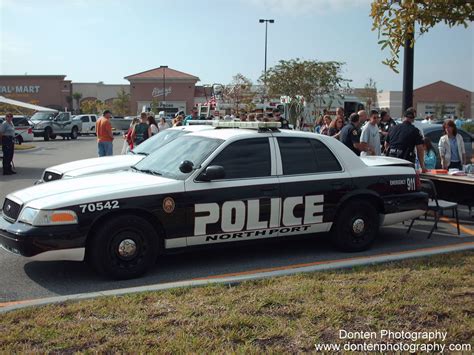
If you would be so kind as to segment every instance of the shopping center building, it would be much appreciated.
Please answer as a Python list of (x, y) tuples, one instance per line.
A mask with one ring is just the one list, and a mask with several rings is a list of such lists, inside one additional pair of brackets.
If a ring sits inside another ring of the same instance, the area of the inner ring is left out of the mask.
[[(450, 117), (459, 117), (472, 118), (474, 111), (474, 93), (443, 81), (438, 81), (431, 84), (415, 89), (413, 96), (413, 105), (416, 109), (419, 117), (424, 117), (428, 115), (433, 115), (437, 118)], [(380, 108), (389, 110), (392, 117), (397, 118), (402, 117), (402, 91), (383, 91), (378, 94), (378, 104)]]
[(72, 86), (70, 80), (65, 80), (66, 75), (2, 75), (0, 78), (0, 95), (9, 98), (21, 101), (35, 104), (59, 110), (72, 110)]
[[(130, 84), (78, 83), (72, 83), (63, 75), (8, 75), (0, 76), (0, 95), (22, 101), (62, 110), (77, 110), (80, 103), (86, 100), (99, 100), (110, 104), (122, 91), (130, 95), (130, 114), (134, 115), (152, 107), (157, 111), (166, 111), (169, 115), (179, 111), (190, 112), (191, 108), (200, 103), (205, 103), (211, 98), (212, 92), (211, 86), (198, 86), (199, 77), (164, 66), (152, 69), (124, 77)], [(414, 104), (420, 117), (433, 114), (438, 118), (449, 116), (455, 116), (469, 118), (474, 117), (474, 93), (442, 81), (438, 81), (431, 84), (415, 89), (413, 99)], [(397, 118), (402, 117), (402, 91), (383, 91), (378, 93), (376, 106), (390, 111), (392, 117)], [(75, 93), (79, 93), (81, 98), (78, 103), (73, 97)], [(353, 89), (356, 96), (358, 89)]]

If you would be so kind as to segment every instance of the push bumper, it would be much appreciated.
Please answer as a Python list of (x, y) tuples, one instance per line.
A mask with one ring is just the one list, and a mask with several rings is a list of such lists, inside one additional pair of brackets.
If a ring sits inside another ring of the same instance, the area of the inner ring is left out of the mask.
[(84, 259), (86, 235), (77, 225), (38, 227), (31, 226), (20, 222), (10, 223), (0, 216), (0, 247), (8, 252), (37, 260), (71, 260), (80, 261)]

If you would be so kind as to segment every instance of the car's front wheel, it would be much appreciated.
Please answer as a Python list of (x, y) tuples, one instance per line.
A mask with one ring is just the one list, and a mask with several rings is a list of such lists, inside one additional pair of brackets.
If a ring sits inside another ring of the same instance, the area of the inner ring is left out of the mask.
[(116, 218), (112, 218), (105, 221), (95, 232), (88, 246), (88, 259), (94, 268), (102, 275), (115, 279), (129, 279), (137, 277), (143, 274), (152, 266), (156, 259), (159, 247), (158, 238), (156, 231), (153, 227), (146, 219), (133, 215), (121, 215)]
[(50, 140), (52, 135), (52, 131), (50, 127), (47, 127), (44, 132), (44, 141), (48, 141)]
[(368, 249), (377, 237), (379, 229), (379, 216), (373, 204), (362, 200), (352, 200), (343, 205), (340, 211), (338, 212), (332, 228), (332, 235), (331, 240), (340, 250), (351, 252), (356, 252)]

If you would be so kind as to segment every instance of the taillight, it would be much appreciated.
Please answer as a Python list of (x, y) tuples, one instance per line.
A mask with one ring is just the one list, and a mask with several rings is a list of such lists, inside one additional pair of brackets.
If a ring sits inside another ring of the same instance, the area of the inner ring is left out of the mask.
[(28, 134), (32, 134), (33, 132), (31, 127), (29, 128), (28, 129)]
[(416, 172), (415, 177), (415, 187), (416, 191), (421, 191), (421, 183), (420, 174), (417, 170)]

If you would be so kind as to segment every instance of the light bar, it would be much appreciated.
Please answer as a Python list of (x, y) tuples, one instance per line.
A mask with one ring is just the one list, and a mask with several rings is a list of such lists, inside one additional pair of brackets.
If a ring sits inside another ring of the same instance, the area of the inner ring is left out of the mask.
[(235, 128), (258, 129), (263, 129), (280, 128), (282, 123), (278, 122), (264, 122), (254, 121), (250, 122), (246, 121), (226, 121), (216, 120), (212, 122), (214, 127), (227, 128)]
[(186, 125), (213, 125), (214, 121), (215, 120), (188, 120), (187, 122), (186, 120)]

